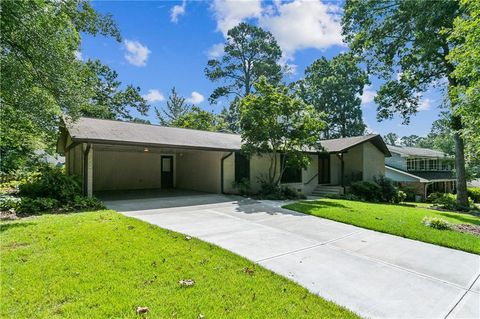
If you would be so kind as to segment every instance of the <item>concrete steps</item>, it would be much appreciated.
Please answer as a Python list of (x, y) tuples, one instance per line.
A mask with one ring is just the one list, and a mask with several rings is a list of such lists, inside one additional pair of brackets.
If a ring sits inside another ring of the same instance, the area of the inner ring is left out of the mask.
[(343, 187), (334, 185), (317, 185), (317, 186), (310, 195), (315, 196), (334, 195), (340, 195), (344, 193), (344, 191)]

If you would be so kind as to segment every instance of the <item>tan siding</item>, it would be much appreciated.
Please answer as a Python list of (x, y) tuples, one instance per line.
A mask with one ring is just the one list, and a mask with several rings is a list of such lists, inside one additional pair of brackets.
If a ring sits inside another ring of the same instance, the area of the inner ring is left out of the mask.
[(376, 177), (380, 175), (385, 175), (385, 156), (383, 152), (382, 152), (370, 142), (364, 143), (363, 151), (365, 159), (363, 165), (364, 169), (363, 170), (363, 180), (372, 180)]
[(156, 153), (141, 152), (125, 152), (101, 150), (95, 150), (94, 155), (93, 177), (94, 191), (107, 190), (138, 189), (158, 188), (161, 186), (160, 171), (160, 154)]
[(364, 160), (363, 145), (365, 144), (360, 144), (348, 150), (344, 155), (344, 182), (347, 184), (355, 177), (361, 172), (363, 176), (363, 164)]
[(192, 152), (186, 152), (177, 158), (177, 176), (176, 180), (177, 184), (177, 188), (216, 193), (220, 193), (220, 164), (221, 158), (225, 153), (221, 152), (207, 151), (196, 151)]

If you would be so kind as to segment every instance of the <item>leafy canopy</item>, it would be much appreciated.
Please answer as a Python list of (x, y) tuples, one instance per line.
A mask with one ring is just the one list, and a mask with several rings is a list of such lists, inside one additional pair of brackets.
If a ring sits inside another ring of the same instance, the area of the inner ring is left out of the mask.
[(168, 126), (172, 125), (172, 123), (176, 122), (181, 117), (185, 115), (191, 111), (192, 106), (185, 102), (185, 98), (180, 96), (176, 91), (175, 87), (173, 87), (170, 94), (167, 102), (166, 103), (166, 108), (162, 109), (155, 108), (156, 115), (159, 120), (161, 125)]
[(366, 127), (362, 118), (361, 101), (360, 97), (363, 93), (364, 85), (369, 84), (368, 75), (357, 65), (358, 60), (355, 56), (349, 53), (342, 53), (330, 60), (323, 57), (312, 63), (305, 71), (305, 78), (296, 85), (300, 87), (300, 94), (307, 104), (312, 104), (318, 111), (326, 114), (327, 125), (324, 134), (325, 139), (363, 135)]
[[(284, 170), (287, 166), (306, 167), (309, 162), (309, 157), (303, 151), (313, 148), (318, 148), (320, 134), (325, 127), (325, 123), (322, 119), (322, 115), (312, 106), (305, 103), (288, 92), (288, 88), (283, 86), (276, 86), (269, 83), (266, 77), (262, 76), (255, 85), (256, 93), (248, 95), (240, 101), (240, 118), (241, 134), (243, 143), (242, 150), (251, 155), (255, 154), (269, 157), (270, 165), (265, 182), (271, 185), (279, 185)], [(287, 155), (282, 157), (284, 162), (280, 163), (280, 154)]]
[(210, 102), (215, 103), (219, 98), (231, 95), (235, 95), (241, 98), (249, 94), (252, 90), (253, 84), (259, 80), (260, 76), (264, 76), (272, 83), (278, 83), (282, 77), (282, 69), (278, 63), (282, 55), (281, 50), (272, 34), (258, 27), (245, 23), (241, 23), (227, 32), (227, 41), (224, 47), (224, 53), (221, 58), (209, 60), (205, 71), (207, 78), (214, 82), (222, 81), (223, 85), (216, 88), (209, 98)]

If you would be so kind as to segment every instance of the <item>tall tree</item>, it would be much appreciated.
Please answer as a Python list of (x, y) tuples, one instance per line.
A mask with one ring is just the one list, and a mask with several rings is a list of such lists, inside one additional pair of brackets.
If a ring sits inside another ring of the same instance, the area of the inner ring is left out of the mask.
[[(270, 163), (264, 182), (275, 187), (280, 183), (284, 171), (287, 166), (307, 167), (310, 158), (304, 153), (304, 149), (319, 148), (319, 136), (325, 125), (320, 113), (315, 110), (313, 106), (305, 104), (302, 100), (291, 95), (286, 87), (282, 86), (278, 87), (270, 84), (263, 75), (255, 85), (256, 93), (248, 95), (240, 101), (240, 123), (243, 143), (242, 148), (247, 154), (256, 154), (269, 157)], [(283, 163), (280, 162), (280, 154), (283, 154)]]
[(457, 86), (451, 90), (450, 95), (455, 100), (458, 107), (455, 111), (461, 116), (463, 123), (463, 136), (466, 140), (467, 156), (473, 159), (480, 161), (480, 61), (480, 2), (473, 0), (461, 0), (460, 3), (463, 14), (455, 18), (453, 31), (450, 35), (449, 39), (457, 44), (450, 52), (447, 59), (456, 66), (453, 75), (457, 82)]
[(186, 103), (186, 98), (179, 96), (174, 86), (169, 96), (165, 109), (161, 109), (155, 108), (156, 115), (159, 120), (161, 125), (170, 126), (182, 116), (187, 114), (192, 110), (192, 106)]
[(397, 140), (398, 142), (399, 137), (396, 133), (390, 132), (391, 133), (387, 133), (384, 137), (384, 141), (385, 139), (386, 144), (393, 145), (397, 145)]
[(2, 105), (0, 117), (2, 136), (0, 143), (0, 150), (2, 155), (1, 168), (2, 173), (8, 173), (18, 168), (33, 152), (35, 148), (44, 147), (54, 139), (62, 113), (67, 113), (74, 116), (79, 115), (82, 106), (89, 102), (91, 90), (84, 87), (92, 71), (81, 61), (74, 57), (80, 46), (81, 32), (93, 35), (99, 34), (113, 37), (120, 41), (120, 35), (115, 24), (109, 15), (98, 14), (87, 0), (67, 0), (63, 1), (45, 0), (29, 1), (1, 1), (0, 35), (0, 63), (2, 67), (2, 75), (0, 79), (0, 100)]
[[(381, 119), (392, 118), (394, 114), (400, 114), (406, 123), (418, 111), (421, 95), (433, 84), (437, 83), (443, 79), (447, 79), (449, 89), (457, 87), (458, 81), (453, 75), (456, 66), (448, 59), (451, 49), (457, 44), (449, 39), (455, 18), (460, 16), (462, 12), (457, 1), (441, 0), (436, 1), (422, 0), (411, 1), (393, 0), (346, 0), (343, 21), (343, 33), (353, 52), (362, 55), (369, 71), (385, 80), (375, 98), (378, 108), (377, 118)], [(467, 206), (464, 146), (464, 141), (461, 135), (463, 124), (462, 116), (456, 112), (457, 104), (455, 100), (449, 100), (452, 111), (452, 119), (456, 149), (457, 201), (459, 205)]]
[(327, 126), (324, 132), (325, 138), (336, 138), (363, 135), (365, 131), (366, 126), (363, 122), (360, 97), (363, 93), (363, 89), (366, 84), (369, 84), (368, 75), (357, 65), (358, 59), (350, 53), (342, 53), (329, 60), (323, 57), (312, 63), (305, 71), (305, 79), (299, 82), (301, 95), (307, 104), (312, 104), (320, 112), (324, 112), (327, 117)]
[(130, 114), (131, 109), (135, 109), (142, 115), (146, 115), (149, 107), (145, 99), (141, 96), (139, 87), (128, 85), (124, 90), (120, 89), (122, 83), (117, 79), (118, 75), (115, 71), (111, 70), (108, 66), (103, 64), (98, 60), (88, 60), (85, 65), (91, 70), (91, 75), (86, 83), (87, 89), (91, 90), (89, 101), (80, 107), (80, 111), (81, 115), (86, 116), (107, 119), (113, 119), (132, 120), (134, 117)]
[[(282, 53), (280, 48), (272, 34), (258, 27), (245, 23), (241, 23), (227, 32), (227, 40), (224, 46), (224, 53), (221, 58), (209, 60), (205, 72), (206, 77), (214, 82), (220, 82), (223, 84), (216, 88), (208, 99), (212, 103), (216, 103), (219, 98), (231, 96), (241, 98), (246, 96), (252, 92), (253, 84), (258, 80), (260, 76), (265, 76), (270, 83), (278, 83), (282, 77), (282, 69), (279, 63)], [(230, 116), (225, 119), (233, 122), (229, 124), (238, 129), (238, 101), (234, 100), (230, 106)]]

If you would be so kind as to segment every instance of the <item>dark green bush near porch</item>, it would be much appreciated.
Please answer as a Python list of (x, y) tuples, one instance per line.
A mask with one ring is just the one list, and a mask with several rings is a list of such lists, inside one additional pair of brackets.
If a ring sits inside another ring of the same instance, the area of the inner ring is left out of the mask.
[(393, 181), (383, 176), (379, 176), (372, 181), (361, 181), (352, 183), (351, 188), (351, 193), (359, 198), (364, 201), (375, 202), (398, 203), (405, 200), (406, 196), (405, 192), (401, 191), (394, 186)]

